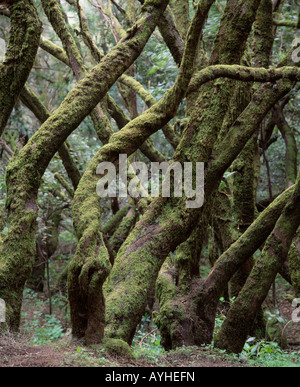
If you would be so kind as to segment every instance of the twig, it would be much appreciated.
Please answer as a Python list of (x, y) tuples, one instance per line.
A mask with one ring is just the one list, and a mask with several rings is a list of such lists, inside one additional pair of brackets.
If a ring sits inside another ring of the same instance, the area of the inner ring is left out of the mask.
[(0, 143), (5, 151), (12, 157), (14, 154), (13, 150), (11, 148), (6, 142), (3, 138), (0, 138)]
[(94, 3), (90, 1), (91, 5), (98, 9), (99, 9), (99, 11), (105, 20), (108, 24), (115, 39), (116, 43), (118, 43), (119, 39), (118, 35), (117, 34), (114, 29), (113, 25), (110, 19), (108, 18), (103, 9), (103, 6), (101, 5), (99, 0), (97, 0), (98, 4), (94, 4)]
[(265, 141), (263, 131), (262, 125), (261, 127), (261, 134), (262, 146), (262, 150), (263, 156), (266, 164), (267, 172), (268, 182), (269, 196), (271, 201), (273, 196), (272, 189), (272, 185), (271, 181), (270, 168), (269, 161), (266, 154), (265, 149)]
[(50, 276), (49, 265), (49, 261), (48, 257), (45, 256), (44, 253), (39, 244), (37, 244), (37, 247), (41, 256), (43, 259), (46, 265), (47, 279), (47, 287), (49, 303), (49, 315), (52, 315), (52, 301), (50, 285)]
[(156, 331), (157, 331), (157, 328), (154, 329), (146, 334), (146, 335), (143, 336), (139, 344), (141, 351), (142, 349), (142, 344), (145, 338), (147, 337)]

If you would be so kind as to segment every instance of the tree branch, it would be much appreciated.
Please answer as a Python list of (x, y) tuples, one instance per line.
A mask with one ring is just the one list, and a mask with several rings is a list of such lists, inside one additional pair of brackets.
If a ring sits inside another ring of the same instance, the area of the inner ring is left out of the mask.
[(279, 80), (284, 78), (293, 81), (300, 81), (300, 69), (297, 67), (286, 66), (278, 68), (269, 69), (263, 68), (254, 68), (237, 65), (217, 65), (215, 66), (209, 66), (202, 70), (196, 73), (191, 82), (188, 89), (187, 94), (199, 89), (203, 84), (218, 78), (222, 78), (223, 77), (236, 80), (250, 82), (270, 82), (274, 83)]
[(34, 63), (39, 43), (42, 27), (36, 10), (32, 0), (22, 0), (17, 2), (9, 2), (9, 7), (11, 24), (9, 41), (4, 61), (0, 66), (0, 136), (6, 125), (20, 92), (25, 84)]

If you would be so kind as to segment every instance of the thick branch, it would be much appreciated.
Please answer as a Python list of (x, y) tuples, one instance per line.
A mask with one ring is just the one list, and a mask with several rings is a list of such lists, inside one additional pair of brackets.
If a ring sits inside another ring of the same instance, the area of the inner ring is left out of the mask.
[(298, 67), (291, 67), (287, 66), (283, 67), (270, 69), (260, 68), (253, 68), (244, 66), (234, 65), (217, 65), (215, 66), (209, 66), (195, 74), (189, 86), (188, 93), (199, 89), (203, 84), (215, 79), (224, 77), (226, 78), (250, 82), (275, 82), (280, 79), (284, 78), (288, 79), (292, 81), (300, 81), (300, 71)]
[(297, 174), (297, 157), (298, 153), (297, 144), (293, 131), (288, 124), (285, 118), (281, 107), (277, 105), (273, 110), (273, 116), (285, 142), (286, 148), (286, 158), (285, 162), (286, 166), (286, 183), (287, 187), (291, 186), (296, 182)]
[(34, 4), (32, 0), (22, 0), (9, 4), (11, 25), (9, 42), (4, 62), (0, 66), (0, 135), (2, 134), (20, 92), (25, 84), (33, 65), (39, 44), (40, 36), (42, 30), (41, 23), (37, 14)]
[[(43, 123), (50, 117), (50, 113), (45, 105), (41, 101), (39, 98), (32, 90), (25, 86), (22, 90), (20, 96), (21, 100), (28, 109), (31, 110), (38, 120)], [(58, 152), (67, 173), (73, 185), (74, 189), (76, 189), (80, 181), (81, 175), (70, 153), (67, 143), (65, 143), (59, 148)]]
[[(141, 16), (134, 29), (132, 35), (115, 46), (74, 88), (67, 96), (60, 106), (30, 139), (17, 156), (13, 158), (7, 168), (7, 205), (10, 211), (9, 221), (10, 227), (0, 251), (1, 266), (0, 277), (0, 297), (6, 300), (9, 307), (9, 322), (12, 327), (17, 328), (19, 324), (20, 309), (23, 289), (32, 267), (35, 247), (34, 240), (37, 210), (36, 201), (37, 193), (42, 176), (50, 161), (67, 138), (105, 95), (121, 74), (129, 68), (141, 52), (155, 28), (158, 19), (167, 6), (168, 0), (155, 1), (149, 0), (143, 5)], [(98, 244), (100, 235), (98, 230), (92, 239)], [(82, 279), (83, 285), (85, 276), (89, 272), (84, 272)], [(14, 284), (14, 289), (8, 283), (8, 278), (10, 284)], [(24, 3), (29, 4), (28, 0)]]
[(204, 282), (202, 286), (207, 297), (215, 301), (219, 299), (227, 284), (238, 268), (252, 255), (261, 247), (271, 232), (283, 209), (294, 192), (294, 186), (285, 191), (272, 202), (240, 237), (237, 241), (232, 244), (229, 249), (224, 252), (217, 261), (211, 272)]
[(273, 19), (273, 23), (277, 26), (291, 27), (294, 28), (300, 28), (298, 25), (298, 22), (296, 21), (285, 20), (281, 20)]
[(233, 305), (230, 309), (226, 319), (219, 332), (215, 341), (215, 347), (225, 349), (230, 352), (239, 353), (242, 349), (246, 340), (258, 311), (267, 295), (271, 285), (284, 262), (295, 234), (300, 224), (300, 171), (294, 189), (294, 190), (265, 245), (261, 256), (256, 262), (253, 269), (248, 278), (245, 285), (239, 294)]

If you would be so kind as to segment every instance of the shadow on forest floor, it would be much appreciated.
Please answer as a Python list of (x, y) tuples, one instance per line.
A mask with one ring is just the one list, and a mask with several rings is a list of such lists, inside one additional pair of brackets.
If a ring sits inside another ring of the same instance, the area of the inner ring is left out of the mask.
[[(291, 322), (293, 310), (291, 303), (293, 297), (290, 293), (291, 289), (283, 280), (279, 279), (276, 284), (275, 309), (272, 291), (266, 301), (266, 309), (273, 310), (272, 315), (282, 321), (281, 327), (287, 338), (288, 348), (283, 350), (274, 342), (253, 339), (247, 342), (241, 355), (229, 355), (214, 349), (210, 346), (200, 347), (184, 347), (166, 353), (160, 345), (160, 336), (149, 315), (144, 316), (136, 334), (132, 347), (132, 353), (130, 358), (122, 357), (100, 345), (87, 347), (80, 342), (71, 340), (69, 316), (66, 297), (59, 293), (52, 297), (52, 314), (49, 314), (49, 301), (44, 293), (36, 293), (29, 289), (25, 290), (24, 295), (22, 315), (21, 333), (17, 335), (7, 334), (0, 336), (0, 367), (254, 367), (300, 367), (300, 323)], [(216, 330), (221, 325), (225, 317), (222, 313), (216, 318)]]
[(212, 350), (205, 348), (187, 347), (157, 356), (156, 361), (152, 361), (148, 359), (130, 359), (107, 353), (101, 346), (83, 347), (73, 342), (62, 339), (55, 343), (44, 345), (34, 345), (30, 344), (25, 336), (16, 336), (10, 335), (0, 337), (0, 367), (245, 367), (249, 366), (241, 361), (235, 360), (231, 360), (229, 356), (224, 354), (219, 354)]

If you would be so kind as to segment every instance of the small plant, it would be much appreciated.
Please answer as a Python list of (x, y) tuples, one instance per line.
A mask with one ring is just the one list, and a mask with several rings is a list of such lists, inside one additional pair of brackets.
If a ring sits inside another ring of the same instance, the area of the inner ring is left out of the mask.
[(234, 302), (235, 298), (235, 297), (230, 298), (229, 302), (228, 300), (227, 302), (224, 297), (219, 298), (220, 304), (219, 312), (216, 316), (215, 321), (215, 325), (213, 334), (213, 338), (212, 343), (214, 342), (217, 335), (222, 325), (226, 318), (224, 311), (228, 310), (228, 306), (232, 304)]
[(55, 341), (62, 337), (64, 335), (62, 326), (60, 320), (59, 321), (55, 315), (44, 315), (40, 312), (34, 312), (34, 316), (33, 319), (25, 321), (24, 328), (24, 332), (32, 332), (32, 337), (31, 342), (34, 344), (44, 344)]
[(151, 318), (149, 314), (145, 314), (142, 319), (140, 326), (134, 338), (133, 342), (133, 346), (134, 356), (137, 358), (146, 358), (152, 361), (157, 362), (158, 356), (165, 352), (163, 348), (160, 343), (161, 341), (161, 337), (159, 332), (156, 326), (152, 323)]
[(266, 367), (300, 367), (300, 351), (296, 352), (289, 353), (286, 351), (282, 350), (278, 344), (274, 342), (270, 342), (263, 340), (259, 341), (252, 337), (250, 337), (245, 344), (244, 348), (240, 356), (241, 359), (245, 359), (254, 364)]
[(87, 348), (78, 346), (76, 349), (72, 354), (70, 354), (69, 358), (66, 363), (70, 362), (70, 364), (88, 367), (96, 367), (100, 365), (105, 365), (110, 364), (110, 360), (105, 357), (105, 350), (102, 348), (97, 347), (95, 348)]

